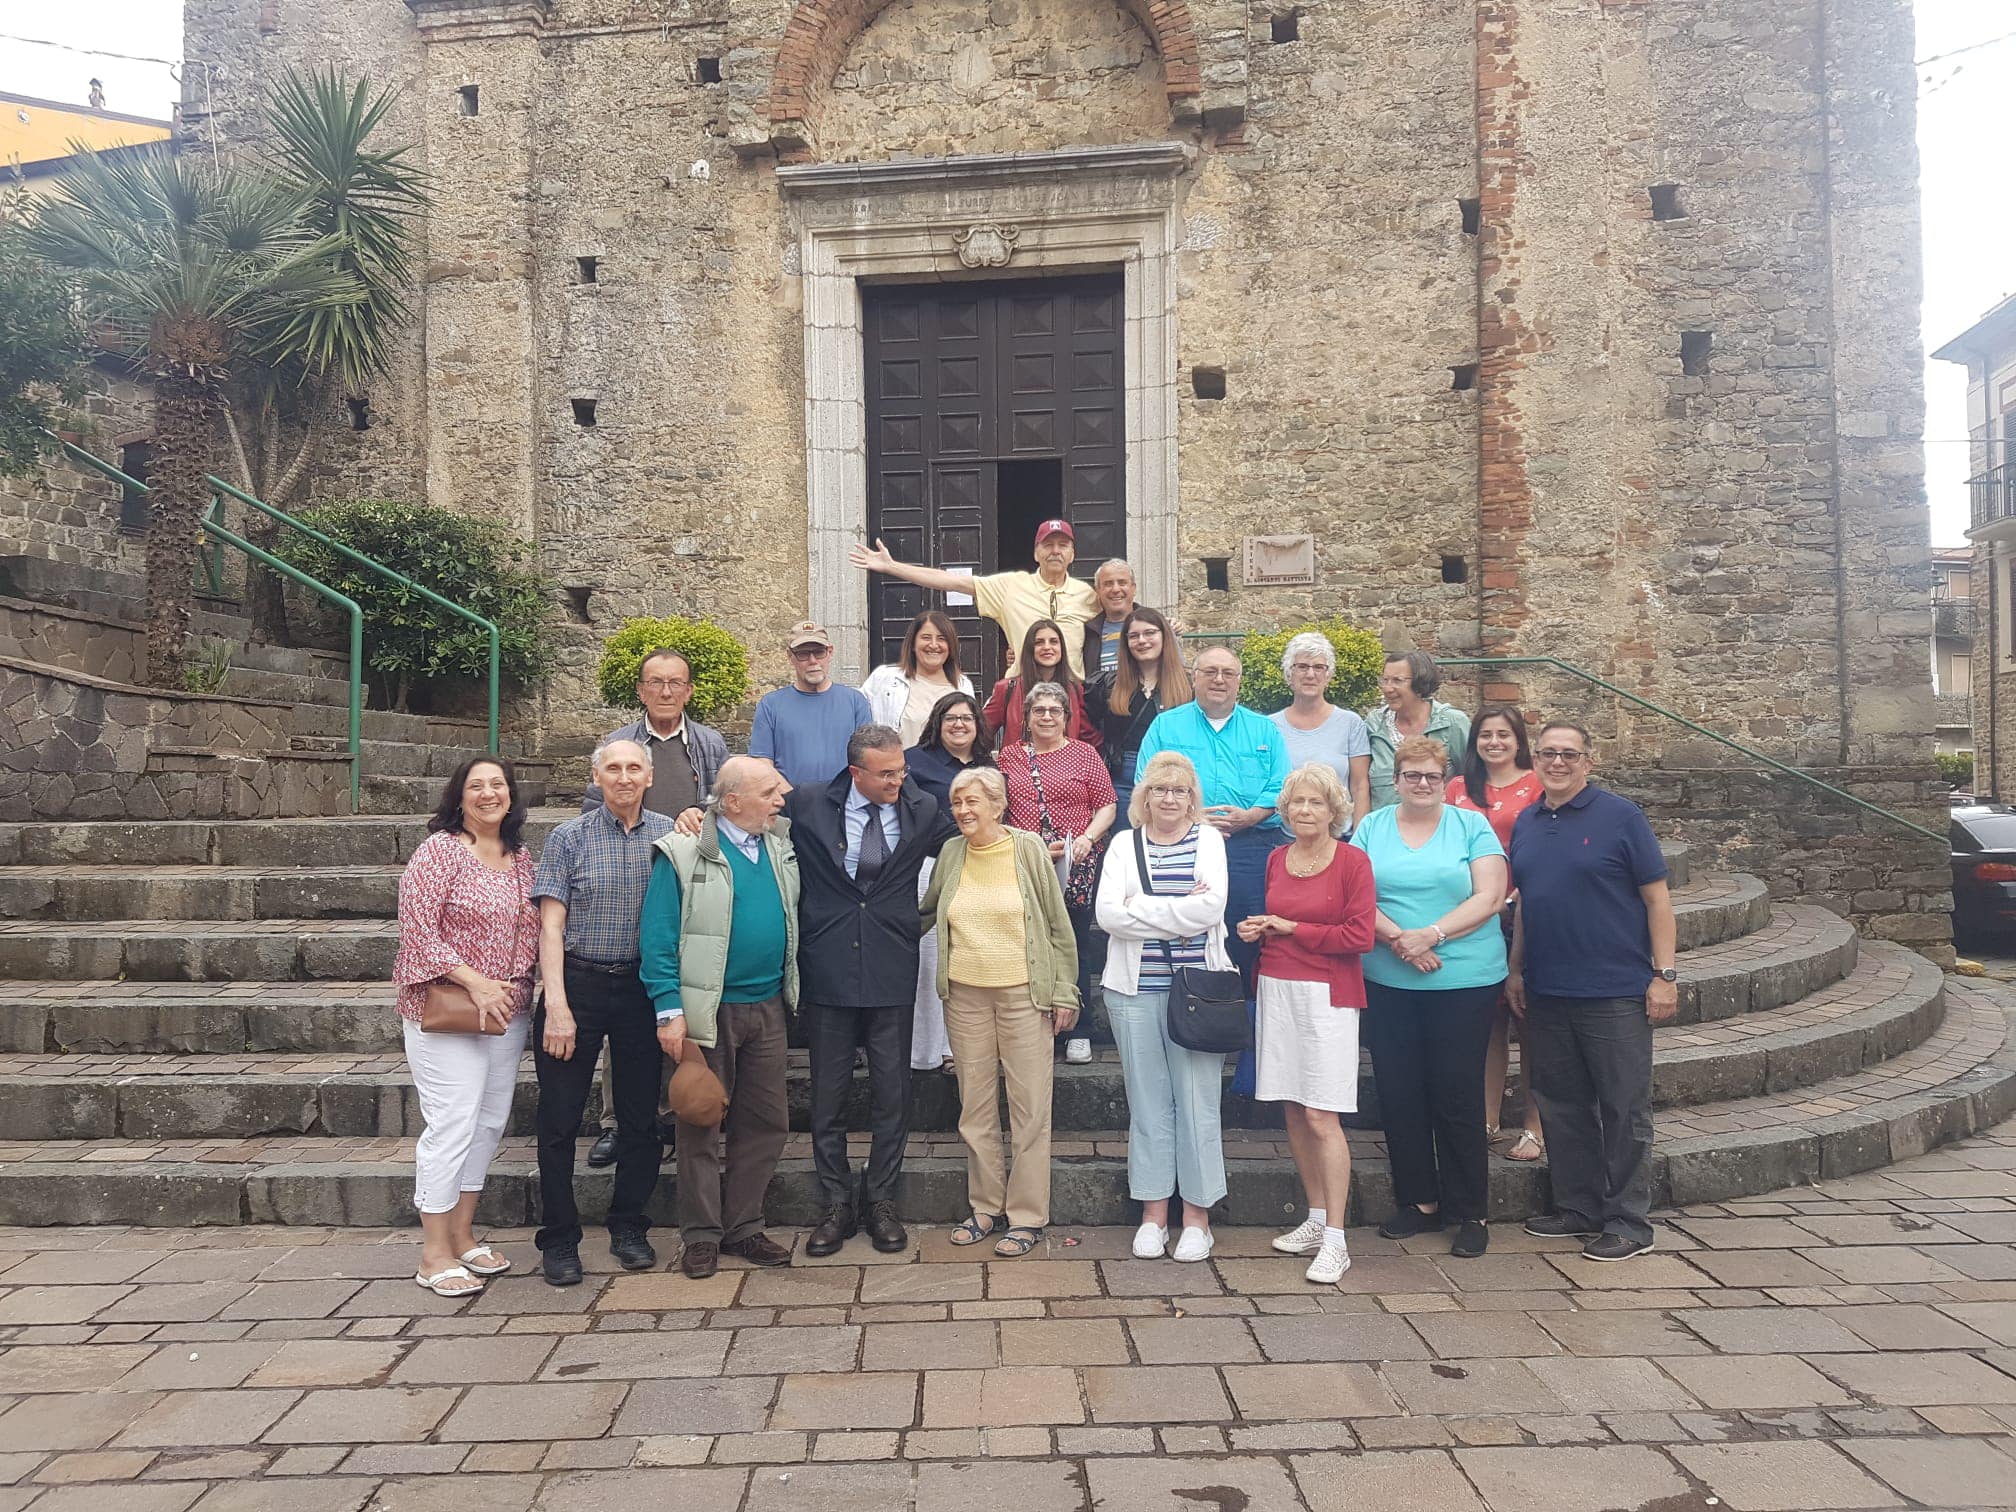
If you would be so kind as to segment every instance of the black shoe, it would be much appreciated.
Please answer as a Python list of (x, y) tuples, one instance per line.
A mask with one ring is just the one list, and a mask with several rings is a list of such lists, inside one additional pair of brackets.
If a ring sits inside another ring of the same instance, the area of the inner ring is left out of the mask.
[(661, 1145), (666, 1152), (674, 1149), (676, 1144), (676, 1125), (674, 1121), (661, 1120), (659, 1124), (659, 1137)]
[(879, 1200), (870, 1204), (866, 1229), (875, 1250), (885, 1253), (898, 1253), (908, 1249), (908, 1234), (902, 1223), (896, 1218), (893, 1201)]
[(686, 1243), (680, 1264), (683, 1274), (690, 1279), (703, 1280), (713, 1276), (718, 1269), (719, 1247), (716, 1243), (702, 1241)]
[(543, 1251), (541, 1257), (542, 1272), (548, 1284), (557, 1287), (579, 1285), (584, 1278), (577, 1245), (555, 1245)]
[(591, 1146), (586, 1158), (586, 1165), (592, 1169), (605, 1168), (615, 1163), (617, 1156), (617, 1131), (612, 1127), (602, 1131)]
[(1439, 1231), (1444, 1227), (1444, 1221), (1439, 1210), (1432, 1213), (1424, 1212), (1414, 1205), (1408, 1204), (1397, 1209), (1391, 1217), (1379, 1226), (1377, 1232), (1380, 1237), (1391, 1239), (1404, 1239), (1421, 1233)]
[(1602, 1234), (1600, 1227), (1572, 1213), (1553, 1213), (1529, 1218), (1523, 1225), (1525, 1233), (1536, 1237), (1592, 1239)]
[(857, 1232), (857, 1224), (853, 1207), (842, 1204), (829, 1207), (807, 1239), (806, 1252), (809, 1257), (822, 1258), (835, 1254), (841, 1249), (845, 1241)]
[(759, 1267), (773, 1267), (788, 1266), (791, 1262), (791, 1252), (772, 1241), (766, 1233), (759, 1232), (746, 1239), (732, 1243), (723, 1243), (720, 1247), (721, 1253), (737, 1257)]
[(1481, 1220), (1469, 1220), (1460, 1225), (1449, 1251), (1452, 1257), (1466, 1259), (1479, 1258), (1487, 1252), (1489, 1240), (1487, 1226)]
[(628, 1232), (612, 1235), (610, 1242), (610, 1252), (624, 1269), (634, 1271), (653, 1269), (657, 1262), (657, 1256), (654, 1248), (642, 1232)]
[(1652, 1251), (1654, 1247), (1653, 1239), (1636, 1240), (1620, 1234), (1605, 1233), (1587, 1242), (1582, 1250), (1583, 1257), (1592, 1261), (1611, 1262), (1627, 1260)]

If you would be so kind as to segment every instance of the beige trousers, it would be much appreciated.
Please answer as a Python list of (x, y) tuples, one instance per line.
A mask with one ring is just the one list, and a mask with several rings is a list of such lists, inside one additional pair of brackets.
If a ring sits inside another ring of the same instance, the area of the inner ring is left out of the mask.
[[(961, 1100), (959, 1131), (968, 1151), (969, 1203), (977, 1216), (1006, 1214), (1010, 1227), (1041, 1228), (1049, 1221), (1053, 1059), (1053, 1017), (1037, 1011), (1026, 984), (999, 989), (952, 983), (945, 1004), (945, 1019)], [(1007, 1090), (1012, 1161), (1005, 1175), (997, 1099), (1004, 1077)]]

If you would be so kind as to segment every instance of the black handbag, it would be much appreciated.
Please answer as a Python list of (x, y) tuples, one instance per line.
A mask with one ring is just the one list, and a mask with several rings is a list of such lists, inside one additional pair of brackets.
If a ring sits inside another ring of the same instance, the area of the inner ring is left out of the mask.
[[(1181, 1048), (1208, 1054), (1237, 1054), (1253, 1048), (1253, 1035), (1242, 974), (1238, 971), (1175, 965), (1166, 940), (1155, 941), (1172, 976), (1165, 1007), (1168, 1037)], [(1148, 862), (1143, 828), (1134, 829), (1135, 850), (1142, 889), (1151, 894), (1156, 891)]]

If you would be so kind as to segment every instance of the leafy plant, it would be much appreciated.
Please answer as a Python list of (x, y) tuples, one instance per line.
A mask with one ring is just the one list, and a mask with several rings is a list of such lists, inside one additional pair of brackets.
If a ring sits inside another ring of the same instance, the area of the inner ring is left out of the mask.
[(29, 251), (22, 228), (5, 206), (0, 206), (0, 476), (25, 475), (54, 444), (45, 433), (56, 428), (60, 409), (79, 400), (89, 345), (68, 279)]
[(1934, 758), (1941, 779), (1957, 791), (1971, 791), (1974, 780), (1974, 755), (1967, 753), (1938, 753)]
[(1293, 696), (1282, 675), (1281, 661), (1288, 642), (1297, 634), (1313, 631), (1326, 637), (1336, 653), (1337, 667), (1327, 691), (1328, 700), (1339, 707), (1358, 711), (1373, 702), (1386, 653), (1380, 638), (1337, 617), (1246, 636), (1239, 649), (1243, 667), (1242, 702), (1266, 714), (1288, 706)]
[(230, 672), (233, 644), (227, 640), (210, 640), (200, 643), (195, 654), (188, 659), (184, 667), (184, 688), (191, 693), (214, 694), (221, 689)]
[(695, 718), (706, 721), (735, 708), (748, 696), (749, 678), (746, 646), (734, 636), (717, 625), (674, 616), (665, 618), (640, 617), (628, 619), (605, 644), (596, 677), (603, 702), (617, 708), (641, 708), (636, 688), (641, 663), (653, 650), (674, 649), (686, 657), (693, 671), (694, 687), (687, 709)]
[[(547, 650), (541, 631), (550, 599), (549, 584), (528, 565), (531, 550), (497, 523), (434, 506), (392, 501), (353, 501), (304, 510), (298, 517), (334, 539), (497, 624), (500, 634), (500, 668), (504, 681), (521, 686), (536, 679), (546, 667)], [(290, 562), (357, 602), (364, 612), (365, 657), (387, 705), (405, 711), (415, 685), (453, 678), (487, 679), (489, 635), (481, 627), (315, 542), (296, 539), (286, 548)]]

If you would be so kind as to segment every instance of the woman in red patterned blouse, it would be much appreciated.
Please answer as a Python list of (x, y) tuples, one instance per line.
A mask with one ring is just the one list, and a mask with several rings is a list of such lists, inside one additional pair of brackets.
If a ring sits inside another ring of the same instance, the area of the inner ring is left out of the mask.
[[(416, 1283), (442, 1296), (459, 1297), (482, 1289), (486, 1277), (507, 1271), (510, 1262), (473, 1234), (475, 1208), (510, 1112), (527, 1035), (539, 923), (530, 899), (535, 865), (521, 838), (525, 815), (510, 763), (495, 757), (476, 757), (450, 777), (426, 838), (408, 861), (399, 886), (400, 946), (393, 969), (406, 1049), (425, 1125), (416, 1147), (416, 1200), (425, 1239)], [(460, 985), (475, 1000), (485, 1025), (484, 1033), (427, 1033), (420, 1025), (428, 986), (444, 980)]]
[[(1474, 722), (1458, 776), (1445, 788), (1446, 803), (1483, 813), (1499, 841), (1509, 851), (1512, 828), (1520, 813), (1540, 799), (1542, 791), (1533, 763), (1527, 729), (1520, 711), (1509, 704), (1484, 705)], [(1507, 1076), (1511, 1017), (1502, 1000), (1496, 1011), (1485, 1066), (1485, 1101), (1488, 1137), (1496, 1138)], [(1505, 1153), (1506, 1158), (1521, 1162), (1537, 1160), (1545, 1153), (1539, 1111), (1529, 1091), (1525, 1099), (1524, 1128)], [(1517, 889), (1508, 895), (1504, 916), (1508, 940)]]

